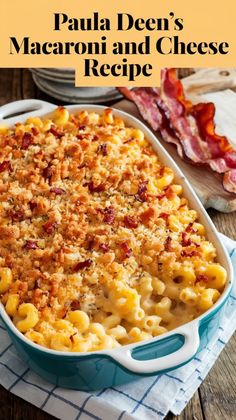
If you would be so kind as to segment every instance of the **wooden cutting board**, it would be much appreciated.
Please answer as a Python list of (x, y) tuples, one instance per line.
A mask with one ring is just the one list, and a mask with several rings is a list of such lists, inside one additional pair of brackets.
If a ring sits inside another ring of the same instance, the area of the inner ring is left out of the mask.
[[(236, 210), (236, 194), (230, 194), (223, 189), (222, 182), (222, 175), (216, 173), (206, 167), (197, 167), (183, 161), (178, 155), (174, 146), (165, 142), (158, 136), (158, 139), (179, 166), (195, 190), (202, 202), (205, 208), (213, 208), (222, 212), (232, 212)], [(216, 116), (215, 120), (218, 134), (226, 135), (231, 143), (236, 147), (236, 93), (230, 89), (214, 92), (212, 92), (213, 88), (212, 83), (217, 87), (218, 85), (213, 77), (211, 84), (209, 82), (209, 89), (212, 93), (205, 93), (201, 96), (197, 94), (197, 89), (194, 89), (194, 96), (189, 94), (187, 96), (195, 102), (206, 101), (214, 102), (216, 106)], [(125, 99), (114, 105), (114, 108), (120, 109), (125, 111), (140, 119), (142, 119), (134, 104)], [(236, 86), (236, 82), (232, 83), (231, 79), (230, 84), (231, 87)], [(206, 80), (204, 83), (204, 92), (206, 92)], [(222, 88), (222, 80), (220, 80), (220, 88)], [(185, 79), (186, 80), (196, 75), (192, 75)], [(196, 76), (194, 83), (196, 87)], [(236, 81), (236, 71), (234, 77)], [(229, 82), (228, 78), (227, 87)]]

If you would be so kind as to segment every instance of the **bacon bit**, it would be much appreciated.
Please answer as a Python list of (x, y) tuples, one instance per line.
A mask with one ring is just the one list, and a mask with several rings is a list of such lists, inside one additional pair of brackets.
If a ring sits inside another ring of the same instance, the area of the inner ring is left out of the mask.
[(35, 127), (32, 127), (31, 130), (33, 135), (36, 136), (39, 134), (39, 130)]
[(147, 200), (147, 187), (148, 181), (143, 181), (139, 183), (138, 191), (135, 197), (138, 201), (142, 201), (143, 202)]
[(185, 232), (190, 233), (192, 232), (192, 229), (193, 223), (188, 223), (190, 224), (186, 227)]
[(171, 246), (172, 238), (169, 236), (168, 236), (165, 241), (164, 246), (164, 247), (166, 251), (170, 251), (171, 250)]
[(38, 248), (38, 246), (36, 242), (34, 241), (29, 240), (28, 242), (27, 240), (24, 246), (25, 249), (30, 250), (32, 249), (33, 250)]
[(183, 233), (182, 231), (182, 238), (181, 242), (182, 246), (187, 247), (185, 246), (189, 246), (193, 243), (192, 242), (187, 233), (186, 232), (185, 230)]
[(10, 172), (13, 170), (11, 164), (11, 162), (9, 161), (3, 161), (0, 165), (0, 173), (6, 171), (6, 170)]
[(77, 168), (79, 169), (82, 169), (87, 166), (86, 163), (83, 163), (79, 165), (78, 166)]
[(13, 222), (19, 222), (23, 220), (24, 220), (25, 215), (23, 211), (21, 210), (17, 210), (15, 211), (11, 209), (7, 213), (8, 217), (10, 217), (11, 218)]
[(174, 198), (175, 194), (172, 189), (171, 186), (169, 187), (165, 190), (165, 194), (168, 199), (170, 200)]
[(46, 222), (43, 226), (43, 228), (47, 234), (53, 234), (55, 231), (58, 225), (57, 222), (47, 221), (49, 222)]
[(103, 155), (103, 156), (107, 156), (108, 154), (107, 145), (105, 142), (103, 145), (102, 143), (99, 147), (99, 151), (100, 149), (101, 151)]
[(30, 200), (29, 205), (32, 212), (36, 207), (37, 209), (37, 203), (36, 203), (32, 201), (31, 202)]
[(23, 150), (27, 150), (32, 143), (33, 139), (33, 135), (31, 133), (27, 132), (25, 132), (23, 136), (22, 141), (21, 147)]
[(103, 251), (105, 253), (109, 251), (109, 246), (104, 243), (103, 243), (99, 245), (99, 249)]
[(181, 253), (182, 258), (183, 257), (187, 257), (200, 256), (200, 253), (199, 252), (194, 250), (192, 251), (187, 251), (183, 250)]
[(86, 268), (91, 266), (93, 261), (91, 259), (87, 259), (87, 260), (82, 261), (78, 263), (77, 264), (75, 267), (75, 269), (76, 271), (81, 269)]
[(84, 130), (86, 129), (86, 125), (80, 125), (78, 129), (83, 131)]
[(209, 277), (207, 275), (201, 274), (199, 275), (197, 275), (196, 280), (195, 282), (198, 283), (196, 282), (200, 282), (202, 281), (207, 283), (209, 281)]
[(42, 174), (45, 179), (50, 179), (52, 177), (53, 173), (53, 169), (51, 165), (48, 165), (47, 167), (43, 169)]
[(140, 218), (143, 224), (148, 223), (150, 219), (154, 217), (155, 213), (155, 210), (151, 207), (145, 211), (144, 212), (140, 214)]
[(64, 136), (64, 133), (56, 128), (56, 126), (51, 126), (50, 130), (48, 131), (52, 133), (55, 137), (60, 139), (61, 138)]
[(36, 280), (34, 285), (34, 289), (40, 289), (41, 288), (41, 284), (42, 280), (43, 279), (39, 278), (37, 279)]
[(132, 249), (130, 248), (129, 247), (127, 242), (124, 242), (120, 243), (120, 246), (124, 254), (124, 258), (128, 258), (130, 257), (132, 253)]
[(78, 334), (76, 333), (75, 333), (71, 335), (70, 338), (71, 342), (74, 343), (74, 336)]
[(186, 227), (185, 232), (190, 233), (196, 233), (197, 231), (197, 230), (193, 228), (193, 223), (188, 223), (190, 224)]
[(124, 222), (126, 227), (129, 228), (134, 229), (132, 228), (137, 228), (138, 224), (138, 222), (133, 217), (126, 215), (124, 218)]
[(101, 192), (105, 190), (105, 185), (102, 183), (97, 186), (94, 186), (94, 184), (92, 180), (91, 182), (90, 182), (87, 184), (88, 188), (91, 193), (97, 192)]
[(67, 192), (64, 190), (65, 189), (54, 187), (53, 186), (50, 190), (51, 193), (55, 193), (57, 195), (61, 195)]
[(78, 140), (83, 140), (84, 139), (84, 135), (82, 134), (77, 134), (76, 137)]
[(80, 302), (77, 300), (73, 300), (70, 304), (70, 308), (72, 311), (76, 310), (80, 310), (81, 306), (80, 308)]
[(163, 220), (168, 221), (169, 215), (168, 213), (163, 212), (161, 213), (160, 213), (159, 217), (165, 219)]
[(166, 192), (164, 192), (162, 194), (155, 196), (159, 199), (157, 200), (160, 200), (166, 196)]
[(103, 210), (104, 216), (104, 222), (110, 225), (112, 225), (114, 223), (115, 217), (115, 211), (113, 207), (111, 206), (109, 207), (108, 207)]
[(99, 137), (98, 135), (94, 135), (92, 139), (92, 141), (96, 141), (100, 138)]

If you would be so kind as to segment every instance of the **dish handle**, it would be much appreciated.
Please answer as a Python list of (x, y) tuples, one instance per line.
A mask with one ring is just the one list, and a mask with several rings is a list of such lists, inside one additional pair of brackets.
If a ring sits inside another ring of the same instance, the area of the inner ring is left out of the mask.
[(40, 116), (52, 111), (56, 108), (56, 106), (48, 102), (36, 99), (24, 99), (26, 100), (21, 100), (9, 103), (0, 107), (0, 124), (2, 124), (10, 126), (14, 124), (18, 121), (20, 116), (24, 115), (25, 118), (32, 116)]
[[(113, 350), (112, 357), (121, 365), (125, 368), (134, 373), (141, 374), (148, 374), (171, 369), (176, 368), (190, 360), (196, 353), (199, 347), (200, 342), (199, 331), (199, 327), (198, 322), (193, 323), (182, 326), (175, 330), (175, 334), (182, 335), (184, 338), (184, 342), (182, 346), (176, 351), (156, 359), (146, 360), (137, 360), (132, 357), (132, 349), (125, 349)], [(162, 340), (158, 340), (159, 343)], [(163, 336), (163, 340), (165, 339)]]

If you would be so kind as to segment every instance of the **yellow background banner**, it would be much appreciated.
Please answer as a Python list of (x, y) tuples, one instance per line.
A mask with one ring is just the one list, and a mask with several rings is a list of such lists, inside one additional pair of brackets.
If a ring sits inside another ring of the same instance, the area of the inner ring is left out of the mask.
[[(220, 2), (213, 0), (188, 1), (184, 0), (89, 0), (85, 1), (71, 0), (41, 0), (37, 2), (30, 0), (1, 0), (0, 5), (1, 24), (0, 29), (0, 67), (76, 67), (76, 85), (81, 86), (157, 86), (159, 79), (159, 71), (161, 67), (236, 67), (236, 43), (235, 28), (236, 6), (235, 0), (227, 0)], [(118, 17), (120, 13), (120, 27), (124, 30), (118, 30)], [(91, 23), (91, 30), (83, 30), (83, 26), (88, 28)]]

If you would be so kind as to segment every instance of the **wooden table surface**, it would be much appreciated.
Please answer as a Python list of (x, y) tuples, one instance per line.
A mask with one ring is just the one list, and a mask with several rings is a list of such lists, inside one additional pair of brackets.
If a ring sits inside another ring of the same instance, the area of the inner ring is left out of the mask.
[[(236, 419), (236, 334), (235, 334), (222, 352), (219, 358), (203, 383), (193, 397), (181, 415), (176, 417), (169, 413), (165, 420), (223, 420)], [(0, 106), (15, 100), (31, 98), (37, 98), (56, 103), (59, 102), (39, 91), (32, 81), (30, 72), (26, 69), (0, 69)], [(41, 411), (35, 407), (10, 393), (0, 386), (0, 420), (51, 420), (55, 418)], [(219, 231), (229, 236), (236, 240), (236, 232), (235, 213), (227, 214), (222, 214), (209, 209), (209, 214)], [(104, 419), (106, 418), (104, 412)]]

